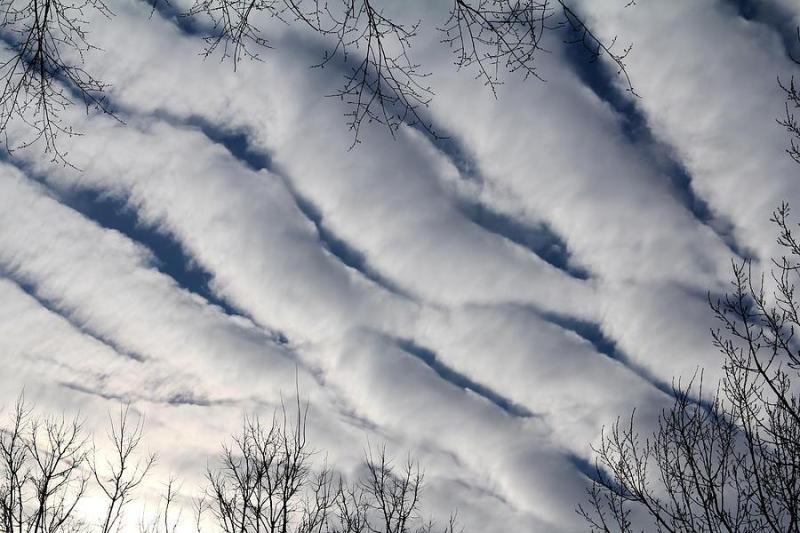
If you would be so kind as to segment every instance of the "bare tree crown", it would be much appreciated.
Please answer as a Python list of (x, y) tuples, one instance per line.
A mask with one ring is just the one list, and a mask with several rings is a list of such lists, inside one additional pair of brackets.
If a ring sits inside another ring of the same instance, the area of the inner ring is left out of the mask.
[[(55, 161), (67, 163), (67, 159), (58, 142), (59, 136), (76, 134), (68, 122), (62, 119), (62, 114), (69, 106), (80, 103), (88, 109), (93, 106), (109, 113), (104, 93), (108, 86), (83, 67), (84, 54), (95, 48), (88, 39), (88, 17), (94, 12), (108, 18), (113, 14), (102, 0), (3, 0), (0, 4), (0, 35), (5, 49), (0, 64), (0, 81), (2, 88), (0, 95), (0, 128), (6, 149), (22, 148), (39, 143)], [(9, 127), (16, 119), (29, 134), (12, 144), (9, 138)]]
[(143, 433), (142, 421), (133, 422), (127, 407), (121, 408), (118, 419), (112, 419), (109, 436), (113, 453), (101, 458), (84, 429), (81, 419), (53, 415), (42, 417), (20, 396), (11, 413), (7, 424), (0, 428), (0, 533), (63, 533), (83, 531), (94, 528), (75, 512), (78, 504), (86, 495), (92, 480), (106, 497), (107, 507), (103, 521), (97, 529), (103, 533), (119, 531), (124, 509), (134, 496), (134, 492), (147, 474), (156, 458), (152, 455), (139, 459), (138, 453)]
[[(800, 330), (800, 301), (795, 291), (800, 273), (800, 244), (791, 221), (789, 205), (783, 202), (772, 215), (782, 253), (772, 258), (767, 272), (754, 273), (751, 260), (733, 262), (731, 286), (727, 294), (716, 298), (709, 296), (709, 304), (721, 327), (711, 331), (714, 346), (724, 355), (723, 376), (708, 401), (701, 374), (683, 385), (679, 380), (673, 387), (674, 403), (661, 413), (655, 432), (644, 437), (637, 431), (633, 414), (627, 422), (620, 419), (602, 434), (601, 443), (594, 449), (597, 458), (594, 481), (588, 492), (588, 499), (576, 509), (594, 532), (626, 532), (640, 531), (643, 523), (656, 532), (679, 532), (800, 533), (800, 347), (795, 333)], [(778, 121), (792, 135), (788, 154), (800, 164), (797, 142), (800, 136), (795, 113), (800, 107), (800, 96), (793, 81), (783, 86), (787, 97), (785, 117)]]
[(423, 485), (423, 475), (417, 462), (410, 457), (400, 469), (396, 468), (383, 447), (375, 455), (369, 447), (365, 457), (363, 473), (354, 480), (348, 481), (322, 461), (312, 461), (318, 453), (307, 444), (306, 411), (298, 402), (291, 417), (284, 404), (267, 425), (256, 417), (244, 417), (242, 429), (222, 450), (218, 462), (207, 470), (208, 490), (196, 507), (210, 513), (215, 524), (226, 533), (246, 532), (285, 533), (457, 533), (455, 514), (443, 527), (424, 519), (420, 510)]
[[(412, 54), (412, 46), (424, 21), (417, 19), (402, 21), (388, 15), (376, 0), (196, 0), (181, 17), (201, 18), (210, 29), (204, 37), (206, 57), (219, 52), (223, 59), (230, 58), (234, 68), (244, 59), (261, 60), (261, 53), (271, 45), (259, 22), (272, 18), (310, 30), (328, 40), (330, 46), (316, 67), (338, 62), (345, 71), (343, 85), (331, 95), (346, 103), (346, 121), (353, 135), (353, 146), (360, 141), (363, 124), (375, 122), (384, 126), (393, 134), (403, 124), (420, 128), (434, 137), (439, 136), (425, 110), (434, 95), (428, 72)], [(70, 163), (58, 141), (60, 135), (77, 135), (63, 115), (64, 110), (76, 103), (114, 115), (105, 95), (108, 85), (83, 68), (83, 55), (97, 48), (89, 41), (89, 17), (109, 18), (114, 15), (103, 0), (3, 0), (0, 35), (6, 50), (0, 68), (3, 87), (0, 99), (0, 126), (7, 151), (40, 143), (56, 162)], [(520, 72), (524, 78), (539, 77), (535, 59), (544, 48), (543, 39), (548, 32), (567, 32), (566, 42), (579, 44), (589, 51), (590, 61), (605, 55), (623, 77), (627, 89), (634, 92), (624, 61), (630, 47), (616, 52), (615, 38), (605, 41), (597, 35), (566, 0), (453, 0), (448, 19), (440, 25), (441, 43), (453, 50), (457, 68), (469, 69), (496, 94), (505, 72)], [(28, 135), (22, 138), (9, 136), (9, 127), (17, 122)], [(153, 9), (166, 5), (167, 0), (152, 0)]]
[[(173, 533), (186, 527), (184, 512), (190, 500), (194, 511), (193, 526), (198, 533), (208, 530), (230, 533), (458, 533), (455, 515), (442, 527), (422, 517), (423, 474), (417, 462), (409, 456), (402, 468), (395, 468), (383, 447), (377, 454), (367, 451), (362, 472), (350, 481), (330, 467), (307, 442), (307, 409), (298, 402), (292, 412), (283, 404), (266, 424), (257, 416), (244, 416), (241, 429), (224, 445), (218, 458), (206, 470), (206, 488), (192, 501), (181, 495), (181, 483), (170, 477), (154, 511), (142, 515), (137, 524), (139, 533)], [(0, 533), (114, 533), (131, 530), (135, 521), (125, 514), (156, 461), (156, 455), (143, 452), (144, 418), (133, 414), (129, 406), (122, 406), (117, 414), (109, 418), (107, 451), (103, 453), (93, 444), (80, 419), (61, 416), (40, 417), (21, 395), (6, 424), (0, 427)], [(76, 509), (92, 489), (101, 496), (97, 522), (82, 515)]]

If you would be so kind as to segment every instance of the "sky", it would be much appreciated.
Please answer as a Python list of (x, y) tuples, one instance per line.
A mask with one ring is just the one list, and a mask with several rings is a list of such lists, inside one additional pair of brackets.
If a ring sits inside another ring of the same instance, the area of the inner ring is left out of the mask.
[[(718, 376), (721, 357), (711, 344), (707, 295), (727, 290), (732, 260), (752, 259), (758, 267), (778, 252), (770, 214), (783, 200), (800, 207), (799, 169), (785, 153), (788, 137), (775, 120), (784, 113), (784, 98), (776, 80), (797, 73), (799, 6), (791, 0), (639, 0), (577, 0), (573, 4), (598, 35), (634, 45), (625, 63), (639, 97), (631, 95), (606, 58), (592, 63), (558, 32), (550, 32), (537, 62), (542, 81), (509, 75), (495, 97), (469, 69), (459, 71), (436, 29), (447, 18), (447, 1), (408, 0), (386, 6), (398, 19), (423, 22), (413, 50), (435, 93), (426, 115), (447, 138), (434, 138), (402, 125), (393, 137), (380, 126), (368, 125), (353, 150), (342, 101), (324, 97), (341, 86), (344, 71), (335, 64), (312, 70), (330, 42), (296, 27), (263, 20), (272, 45), (260, 61), (226, 62), (200, 56), (204, 43), (197, 27), (139, 0), (114, 0), (109, 21), (88, 13), (97, 50), (85, 56), (87, 70), (110, 84), (109, 101), (121, 120), (72, 107), (65, 116), (82, 135), (60, 140), (74, 168), (55, 164), (35, 146), (0, 158), (0, 405), (10, 406), (21, 390), (43, 410), (82, 414), (89, 426), (102, 427), (106, 414), (124, 401), (146, 417), (147, 447), (159, 453), (159, 464), (137, 505), (153, 502), (164, 479), (177, 475), (187, 498), (201, 489), (204, 467), (246, 412), (269, 415), (296, 387), (309, 403), (309, 437), (344, 474), (355, 472), (368, 444), (384, 444), (398, 458), (412, 452), (426, 471), (425, 512), (440, 518), (456, 508), (466, 531), (577, 532), (585, 529), (574, 509), (590, 482), (592, 450), (605, 426), (636, 408), (645, 425), (666, 405), (672, 378), (692, 375), (698, 367)], [(23, 127), (9, 126), (10, 139), (25, 137)]]

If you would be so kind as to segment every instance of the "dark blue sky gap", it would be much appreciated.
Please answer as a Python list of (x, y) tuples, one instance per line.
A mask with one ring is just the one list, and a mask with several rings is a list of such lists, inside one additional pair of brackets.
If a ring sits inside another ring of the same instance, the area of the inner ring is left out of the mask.
[[(622, 364), (639, 377), (660, 391), (673, 398), (675, 397), (675, 385), (677, 381), (667, 382), (657, 377), (639, 365), (630, 360), (628, 356), (618, 348), (616, 342), (605, 335), (599, 325), (594, 323), (568, 316), (538, 311), (533, 311), (544, 319), (566, 330), (571, 331), (590, 343), (596, 351)], [(708, 401), (690, 393), (689, 398), (691, 402), (707, 410), (711, 407)], [(672, 380), (680, 380), (682, 376), (674, 376)]]
[(600, 467), (600, 472), (598, 472), (598, 465), (595, 464), (584, 458), (572, 453), (567, 452), (565, 455), (566, 459), (580, 472), (590, 480), (592, 481), (609, 483), (613, 487), (622, 492), (623, 490), (621, 486)]
[[(517, 220), (512, 216), (492, 208), (481, 202), (459, 198), (454, 198), (456, 208), (469, 220), (484, 230), (504, 238), (528, 250), (549, 264), (563, 271), (570, 276), (579, 279), (585, 280), (591, 278), (591, 273), (571, 260), (571, 253), (564, 239), (546, 223), (533, 224)], [(468, 149), (460, 142), (456, 135), (451, 135), (437, 130), (438, 138), (419, 126), (412, 126), (423, 135), (458, 169), (460, 177), (469, 181), (485, 184), (479, 165), (469, 153)], [(427, 110), (419, 110), (425, 121), (435, 124)]]
[[(564, 239), (546, 223), (533, 224), (517, 220), (512, 216), (492, 208), (481, 202), (459, 198), (453, 199), (458, 210), (469, 220), (484, 230), (504, 238), (528, 250), (549, 264), (563, 271), (570, 276), (579, 279), (585, 280), (591, 278), (591, 273), (571, 260), (571, 253)], [(445, 155), (458, 170), (461, 178), (483, 184), (485, 183), (478, 164), (468, 153), (468, 149), (454, 136), (437, 138), (421, 128), (417, 127), (441, 153)], [(423, 117), (429, 114), (422, 110)]]
[(674, 392), (670, 384), (656, 377), (630, 360), (628, 356), (617, 347), (616, 341), (607, 337), (599, 324), (561, 314), (546, 312), (527, 306), (531, 312), (543, 319), (563, 329), (573, 333), (590, 343), (597, 352), (621, 364), (639, 377), (667, 395), (672, 396)]
[(592, 481), (599, 481), (596, 465), (584, 458), (567, 452), (566, 456), (567, 460), (579, 471)]
[[(242, 310), (215, 294), (210, 287), (212, 275), (194, 260), (179, 241), (167, 232), (142, 222), (136, 211), (124, 198), (107, 194), (91, 189), (60, 191), (53, 189), (44, 177), (36, 175), (19, 162), (0, 154), (0, 159), (16, 167), (28, 177), (42, 186), (56, 200), (104, 228), (115, 230), (148, 249), (155, 258), (154, 267), (163, 274), (169, 277), (182, 289), (201, 297), (209, 303), (218, 307), (229, 316), (242, 316), (257, 324), (255, 320)], [(259, 326), (269, 332), (273, 341), (283, 346), (289, 341), (283, 333)]]
[[(182, 32), (191, 36), (204, 36), (209, 35), (212, 29), (206, 24), (202, 24), (199, 17), (189, 17), (183, 16), (183, 11), (178, 10), (172, 3), (167, 0), (141, 0), (145, 3), (152, 9), (152, 16), (158, 16), (171, 23)], [(198, 53), (203, 51), (199, 48)]]
[(794, 16), (790, 11), (774, 2), (762, 0), (724, 0), (724, 2), (734, 9), (737, 15), (746, 20), (767, 26), (779, 36), (787, 56), (800, 62), (800, 41), (798, 37), (797, 26), (792, 21)]
[(561, 270), (574, 278), (585, 280), (590, 278), (591, 274), (585, 269), (572, 263), (570, 253), (565, 242), (556, 234), (548, 224), (540, 223), (535, 225), (520, 221), (506, 214), (480, 203), (469, 203), (461, 200), (458, 205), (459, 211), (471, 221), (485, 230), (500, 236), (526, 249), (549, 264)]
[(370, 266), (364, 254), (348, 243), (324, 224), (324, 217), (318, 207), (295, 189), (290, 179), (274, 164), (270, 155), (263, 150), (254, 148), (247, 131), (243, 130), (233, 130), (215, 125), (204, 118), (196, 117), (186, 120), (158, 115), (162, 120), (179, 127), (190, 127), (198, 129), (208, 138), (223, 147), (242, 164), (253, 171), (267, 170), (276, 176), (280, 177), (301, 213), (314, 225), (320, 242), (324, 248), (346, 266), (356, 270), (364, 277), (388, 291), (405, 298), (412, 298), (409, 294)]
[(255, 149), (250, 140), (250, 133), (243, 129), (233, 129), (216, 125), (203, 117), (195, 116), (185, 119), (176, 117), (160, 112), (156, 112), (155, 117), (177, 128), (190, 128), (197, 129), (210, 140), (226, 149), (231, 155), (246, 167), (253, 171), (268, 170), (273, 171), (273, 162), (271, 156), (263, 150)]
[[(733, 225), (724, 217), (714, 213), (705, 200), (695, 193), (690, 172), (675, 154), (674, 149), (655, 136), (652, 131), (646, 117), (636, 103), (636, 98), (620, 89), (615, 83), (617, 76), (615, 71), (601, 59), (593, 61), (591, 55), (581, 45), (564, 43), (564, 57), (581, 81), (601, 99), (609, 105), (619, 118), (620, 129), (625, 138), (640, 151), (656, 170), (659, 175), (667, 178), (672, 192), (676, 200), (688, 210), (699, 222), (711, 228), (734, 254), (744, 259), (753, 255), (737, 243), (733, 235)], [(634, 88), (636, 80), (633, 76)], [(635, 53), (635, 46), (631, 53)]]
[(407, 299), (413, 299), (409, 293), (386, 278), (369, 266), (363, 253), (351, 246), (328, 229), (323, 222), (323, 215), (313, 203), (295, 191), (289, 182), (285, 180), (287, 187), (293, 195), (296, 205), (306, 218), (314, 224), (323, 247), (345, 265), (357, 271), (364, 277), (388, 291)]
[(147, 360), (144, 356), (123, 348), (118, 345), (112, 340), (97, 332), (93, 331), (85, 325), (80, 323), (72, 317), (70, 312), (61, 308), (58, 303), (40, 295), (37, 286), (0, 264), (0, 277), (4, 278), (13, 283), (34, 300), (42, 307), (48, 311), (62, 318), (74, 328), (83, 334), (95, 340), (124, 357), (140, 362)]
[(279, 331), (272, 330), (261, 325), (246, 312), (216, 294), (210, 287), (213, 276), (192, 258), (180, 241), (165, 231), (142, 222), (137, 213), (124, 199), (92, 190), (83, 189), (61, 198), (62, 203), (74, 209), (105, 228), (117, 230), (130, 239), (145, 246), (156, 258), (155, 267), (162, 273), (174, 280), (178, 286), (189, 292), (200, 296), (209, 303), (220, 308), (227, 316), (243, 316), (269, 333), (271, 340), (283, 346), (289, 342), (286, 335)]
[[(427, 131), (421, 125), (410, 125), (416, 130), (440, 151), (457, 169), (461, 178), (480, 183), (484, 182), (479, 166), (469, 151), (458, 138), (458, 136), (438, 128), (434, 135)], [(419, 109), (420, 113), (425, 119), (427, 123), (433, 123), (433, 119), (430, 116), (430, 112), (424, 109)]]
[(444, 380), (462, 389), (468, 390), (484, 398), (510, 415), (517, 417), (528, 418), (535, 416), (530, 410), (506, 398), (489, 388), (474, 381), (462, 374), (442, 363), (434, 352), (408, 339), (401, 339), (393, 338), (394, 344), (407, 353), (422, 361)]
[(141, 223), (135, 209), (124, 199), (97, 191), (86, 189), (59, 196), (58, 200), (105, 228), (116, 230), (130, 239), (145, 246), (156, 259), (154, 266), (162, 273), (173, 279), (181, 288), (201, 296), (211, 303), (220, 307), (227, 314), (240, 314), (223, 300), (216, 297), (208, 287), (212, 276), (203, 269), (186, 253), (181, 244), (166, 233)]

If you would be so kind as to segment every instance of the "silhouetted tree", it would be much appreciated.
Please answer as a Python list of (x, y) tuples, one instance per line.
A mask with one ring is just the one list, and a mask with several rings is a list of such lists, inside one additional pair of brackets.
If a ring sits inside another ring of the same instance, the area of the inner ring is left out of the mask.
[[(410, 52), (422, 20), (402, 21), (387, 15), (377, 0), (197, 0), (181, 17), (200, 17), (209, 31), (204, 37), (206, 57), (218, 51), (223, 58), (231, 58), (234, 68), (243, 58), (260, 59), (261, 50), (270, 47), (268, 37), (257, 24), (266, 17), (301, 26), (330, 40), (331, 45), (317, 66), (340, 60), (346, 72), (344, 83), (333, 95), (345, 101), (349, 109), (345, 115), (355, 143), (359, 141), (363, 123), (378, 122), (394, 133), (403, 122), (437, 135), (423, 111), (435, 93), (427, 81), (429, 74)], [(2, 0), (3, 15), (0, 19), (0, 36), (7, 50), (0, 68), (3, 87), (0, 103), (0, 126), (8, 151), (40, 142), (56, 161), (69, 164), (57, 141), (60, 134), (77, 134), (62, 117), (62, 112), (76, 101), (110, 114), (104, 93), (108, 86), (83, 68), (83, 55), (96, 47), (88, 39), (88, 17), (92, 12), (106, 18), (114, 15), (103, 0)], [(580, 44), (588, 50), (591, 61), (605, 54), (623, 75), (629, 89), (633, 90), (623, 62), (630, 48), (615, 52), (614, 39), (603, 41), (587, 25), (566, 0), (453, 0), (449, 18), (443, 22), (441, 43), (452, 48), (457, 68), (475, 68), (475, 73), (495, 94), (506, 70), (539, 78), (534, 60), (543, 49), (543, 37), (547, 32), (566, 30), (570, 35), (566, 41)], [(31, 134), (12, 147), (8, 134), (9, 125), (18, 119)], [(152, 0), (154, 9), (168, 0)]]
[[(596, 479), (589, 491), (589, 502), (578, 507), (578, 511), (589, 523), (592, 531), (723, 532), (800, 532), (800, 404), (796, 382), (800, 367), (800, 354), (794, 335), (800, 323), (794, 285), (800, 263), (800, 251), (788, 223), (789, 208), (783, 204), (772, 216), (779, 229), (779, 240), (787, 255), (774, 259), (771, 280), (775, 290), (766, 291), (764, 277), (753, 278), (749, 261), (734, 263), (732, 291), (722, 298), (710, 300), (711, 308), (723, 326), (712, 332), (714, 345), (725, 355), (724, 375), (711, 400), (705, 402), (702, 380), (673, 386), (674, 402), (670, 408), (663, 411), (654, 434), (642, 438), (636, 428), (633, 415), (625, 424), (620, 419), (602, 437), (597, 453)], [(648, 526), (642, 530), (642, 514)]]
[(123, 507), (132, 499), (135, 490), (149, 470), (155, 459), (152, 455), (137, 461), (135, 457), (142, 438), (143, 422), (131, 423), (128, 408), (121, 409), (118, 419), (111, 422), (110, 436), (113, 452), (103, 459), (99, 457), (79, 419), (62, 415), (38, 416), (20, 395), (7, 424), (0, 428), (0, 533), (67, 533), (96, 529), (76, 514), (77, 505), (85, 496), (93, 478), (107, 499), (107, 511), (98, 529), (103, 533), (119, 530)]
[[(363, 474), (349, 483), (323, 462), (315, 468), (311, 461), (317, 452), (309, 446), (306, 437), (306, 410), (297, 403), (293, 418), (288, 416), (285, 405), (276, 412), (269, 424), (265, 424), (257, 417), (244, 417), (242, 430), (223, 449), (217, 464), (208, 468), (207, 477), (209, 485), (205, 498), (198, 504), (201, 514), (205, 509), (224, 533), (433, 533), (437, 527), (432, 521), (423, 521), (420, 512), (423, 476), (418, 464), (410, 458), (401, 469), (396, 470), (383, 447), (377, 457), (370, 452), (366, 454)], [(445, 533), (456, 533), (456, 521), (454, 515), (447, 525), (437, 530)]]
[[(315, 460), (318, 453), (309, 445), (306, 436), (307, 408), (298, 403), (291, 414), (283, 403), (266, 425), (258, 416), (244, 416), (242, 428), (223, 448), (217, 462), (206, 469), (207, 490), (194, 501), (194, 527), (198, 533), (209, 528), (227, 533), (435, 533), (456, 533), (455, 515), (439, 530), (432, 521), (423, 521), (420, 508), (424, 477), (418, 464), (409, 457), (403, 467), (396, 470), (383, 447), (376, 457), (368, 450), (361, 475), (349, 482), (322, 461)], [(116, 416), (110, 418), (108, 437), (110, 446), (103, 455), (92, 443), (80, 419), (61, 416), (38, 416), (21, 395), (16, 403), (7, 424), (0, 426), (0, 533), (113, 533), (129, 530), (134, 523), (123, 513), (157, 460), (155, 454), (143, 454), (144, 418), (132, 416), (128, 406), (122, 406)], [(179, 502), (180, 485), (174, 477), (169, 479), (153, 513), (144, 513), (138, 522), (139, 533), (174, 533), (182, 526), (183, 510)], [(98, 523), (89, 522), (75, 510), (91, 490), (102, 496)]]
[[(212, 22), (213, 33), (206, 37), (206, 56), (220, 49), (223, 58), (231, 57), (235, 66), (243, 58), (260, 59), (259, 50), (269, 47), (269, 41), (253, 20), (259, 15), (277, 18), (287, 23), (299, 23), (332, 40), (333, 44), (317, 67), (338, 59), (344, 60), (346, 72), (343, 87), (331, 95), (343, 99), (350, 109), (346, 116), (356, 144), (364, 121), (385, 125), (393, 134), (402, 123), (420, 127), (436, 137), (431, 123), (422, 112), (435, 93), (426, 80), (430, 74), (411, 54), (411, 49), (422, 23), (419, 19), (403, 22), (390, 17), (376, 0), (342, 0), (327, 2), (316, 0), (261, 0), (250, 2), (235, 0), (197, 0), (188, 12), (189, 16), (204, 15)], [(615, 52), (615, 38), (606, 43), (596, 36), (574, 9), (563, 0), (453, 0), (448, 18), (439, 29), (442, 35), (441, 42), (453, 50), (457, 68), (474, 68), (476, 77), (482, 79), (495, 95), (505, 72), (518, 72), (539, 78), (534, 60), (543, 49), (542, 38), (548, 31), (569, 31), (568, 42), (582, 45), (589, 53), (590, 62), (605, 54), (616, 66), (632, 93), (633, 87), (623, 62), (631, 47)]]
[(274, 416), (270, 424), (264, 425), (258, 417), (245, 417), (241, 432), (233, 437), (232, 444), (224, 444), (219, 464), (208, 469), (207, 476), (209, 484), (208, 497), (210, 501), (209, 509), (219, 527), (226, 533), (263, 531), (269, 533), (287, 532), (308, 533), (323, 531), (334, 497), (330, 470), (324, 467), (316, 473), (311, 467), (312, 450), (308, 447), (306, 436), (306, 415), (298, 406), (297, 421), (289, 423), (285, 407)]
[(451, 515), (447, 524), (440, 526), (431, 521), (425, 521), (420, 515), (420, 504), (424, 477), (417, 462), (409, 456), (400, 469), (396, 468), (383, 447), (375, 457), (369, 447), (365, 455), (365, 470), (360, 478), (349, 484), (340, 482), (336, 498), (336, 509), (334, 523), (330, 529), (331, 533), (431, 533), (438, 531), (445, 533), (455, 533), (462, 530), (458, 528), (455, 514)]
[(29, 136), (17, 142), (16, 147), (21, 148), (40, 142), (55, 161), (67, 163), (66, 154), (59, 148), (58, 137), (63, 134), (71, 136), (77, 134), (68, 123), (62, 119), (62, 113), (68, 107), (79, 102), (88, 107), (96, 107), (108, 113), (104, 93), (107, 85), (83, 68), (83, 54), (95, 48), (87, 38), (89, 32), (87, 18), (89, 12), (96, 12), (108, 18), (113, 14), (102, 0), (1, 0), (0, 5), (0, 38), (5, 46), (4, 54), (0, 60), (0, 78), (3, 88), (0, 92), (0, 131), (3, 135), (6, 149), (11, 150), (7, 129), (14, 119), (26, 126)]
[(797, 119), (795, 113), (800, 111), (800, 92), (796, 85), (793, 76), (788, 84), (784, 84), (779, 78), (778, 84), (784, 91), (786, 96), (785, 111), (784, 117), (778, 120), (779, 124), (785, 127), (790, 136), (790, 144), (786, 151), (795, 162), (800, 163), (800, 133), (800, 124)]
[[(143, 482), (156, 460), (156, 454), (150, 454), (143, 458), (135, 457), (143, 436), (144, 418), (140, 417), (135, 421), (130, 420), (129, 405), (120, 408), (117, 418), (110, 417), (110, 429), (108, 436), (113, 453), (102, 459), (101, 465), (98, 464), (97, 453), (93, 453), (92, 472), (97, 485), (108, 500), (108, 504), (99, 533), (112, 533), (118, 530), (124, 507), (131, 501), (138, 486)], [(172, 482), (170, 482), (168, 496), (172, 493)]]
[(623, 61), (632, 47), (627, 47), (618, 52), (614, 51), (616, 36), (607, 43), (598, 37), (566, 1), (472, 0), (454, 0), (449, 18), (441, 30), (444, 34), (443, 42), (449, 45), (456, 55), (456, 64), (459, 68), (474, 67), (478, 78), (483, 80), (495, 95), (503, 72), (521, 72), (525, 78), (532, 76), (541, 79), (537, 71), (535, 60), (537, 53), (544, 50), (542, 40), (547, 31), (566, 29), (571, 35), (570, 43), (582, 45), (589, 53), (589, 61), (594, 61), (604, 54), (616, 65), (619, 74), (623, 76), (629, 92), (635, 92)]
[[(175, 477), (169, 479), (161, 496), (156, 512), (148, 519), (143, 515), (139, 522), (139, 533), (175, 533), (181, 524), (182, 512), (181, 508), (175, 509), (176, 501), (180, 491), (180, 485)], [(200, 524), (199, 520), (202, 516), (203, 508), (201, 507), (197, 509), (197, 519), (196, 528), (199, 533), (200, 530)]]
[[(593, 531), (610, 532), (654, 531), (663, 532), (761, 532), (800, 533), (800, 399), (797, 380), (800, 375), (800, 344), (794, 335), (800, 328), (800, 302), (795, 288), (800, 274), (800, 245), (791, 227), (789, 206), (784, 203), (773, 214), (783, 255), (772, 258), (769, 274), (753, 275), (751, 261), (734, 262), (731, 291), (722, 298), (709, 298), (710, 307), (722, 326), (712, 332), (713, 343), (724, 355), (723, 376), (709, 402), (706, 398), (701, 376), (682, 386), (679, 380), (673, 387), (674, 403), (662, 412), (655, 432), (643, 437), (638, 433), (633, 415), (625, 422), (619, 419), (608, 431), (604, 429), (597, 452), (596, 477), (588, 493), (588, 501), (576, 509)], [(800, 151), (796, 143), (800, 133), (794, 113), (800, 106), (800, 98), (793, 80), (784, 87), (787, 97), (786, 116), (779, 121), (793, 135), (788, 153), (800, 164)]]
[(21, 398), (15, 404), (8, 426), (0, 435), (0, 475), (2, 480), (0, 486), (0, 520), (4, 533), (49, 533), (73, 531), (80, 528), (81, 523), (74, 513), (75, 507), (85, 493), (89, 480), (89, 475), (86, 468), (89, 463), (90, 449), (80, 421), (59, 416), (37, 417)]
[(780, 462), (796, 452), (785, 446), (775, 450), (761, 436), (745, 434), (732, 418), (734, 414), (720, 405), (720, 398), (715, 398), (712, 410), (699, 405), (684, 390), (680, 390), (674, 406), (663, 414), (656, 432), (644, 440), (636, 431), (632, 419), (628, 425), (615, 424), (598, 449), (600, 467), (595, 482), (589, 492), (589, 504), (579, 506), (579, 512), (590, 523), (592, 531), (695, 531), (700, 532), (733, 531), (739, 532), (796, 531), (797, 493), (792, 480), (796, 464)]

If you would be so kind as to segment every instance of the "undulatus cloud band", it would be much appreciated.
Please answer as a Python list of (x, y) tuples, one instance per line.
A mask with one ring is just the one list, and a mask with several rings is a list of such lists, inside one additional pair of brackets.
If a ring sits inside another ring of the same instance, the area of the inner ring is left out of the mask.
[[(793, 1), (623, 0), (521, 3), (548, 19), (502, 17), (513, 2), (163, 3), (121, 0), (80, 10), (78, 33), (69, 33), (86, 53), (49, 62), (49, 86), (29, 86), (34, 103), (17, 115), (3, 92), (4, 147), (0, 163), (0, 404), (7, 422), (21, 390), (38, 413), (79, 415), (85, 435), (95, 435), (97, 454), (113, 451), (103, 434), (121, 402), (146, 419), (140, 452), (159, 454), (126, 509), (123, 531), (151, 523), (139, 518), (163, 511), (165, 482), (178, 478), (182, 530), (193, 529), (191, 500), (209, 488), (208, 469), (235, 435), (249, 443), (242, 416), (259, 416), (266, 424), (299, 394), (316, 466), (323, 458), (343, 480), (370, 479), (364, 449), (390, 456), (401, 473), (408, 454), (425, 472), (420, 517), (446, 527), (453, 510), (460, 528), (483, 532), (589, 531), (580, 506), (591, 512), (595, 465), (621, 416), (618, 436), (636, 407), (636, 430), (643, 439), (655, 431), (666, 444), (683, 419), (658, 419), (677, 404), (701, 437), (689, 444), (746, 443), (768, 451), (743, 457), (739, 474), (798, 463), (790, 396), (796, 389), (770, 389), (770, 369), (757, 375), (776, 414), (773, 422), (744, 417), (758, 401), (738, 388), (721, 389), (715, 412), (716, 383), (737, 376), (732, 352), (711, 335), (726, 295), (736, 294), (731, 265), (750, 264), (747, 280), (766, 272), (765, 301), (757, 321), (774, 346), (792, 320), (775, 329), (763, 328), (776, 302), (781, 311), (781, 270), (770, 278), (771, 261), (795, 253), (779, 221), (782, 205), (800, 206), (796, 150), (789, 143), (798, 130), (792, 118), (800, 10)], [(797, 531), (797, 512), (767, 521), (763, 501), (791, 511), (797, 499), (744, 499), (732, 531)], [(37, 65), (11, 30), (50, 3), (6, 2), (5, 58)], [(482, 29), (474, 55), (446, 39), (453, 10)], [(36, 94), (56, 99), (57, 135), (42, 134)], [(103, 522), (96, 489), (75, 510), (91, 524)], [(534, 35), (536, 76), (523, 80), (527, 58), (515, 45)], [(702, 370), (703, 390), (682, 396), (673, 389)], [(248, 46), (267, 44), (256, 61), (235, 46), (238, 27)], [(404, 77), (381, 78), (376, 68), (410, 58), (397, 72)], [(103, 97), (103, 108), (85, 107), (78, 86)], [(648, 512), (633, 511), (632, 530), (649, 529)], [(69, 80), (64, 65), (78, 64), (89, 77)], [(793, 341), (786, 340), (784, 371), (792, 370)], [(625, 531), (625, 523), (595, 523), (596, 530)], [(743, 301), (758, 303), (759, 292), (742, 285)], [(297, 16), (325, 8), (320, 21)], [(380, 35), (387, 50), (366, 47)], [(790, 211), (784, 223), (790, 231), (796, 220)], [(241, 24), (247, 5), (258, 9)]]

